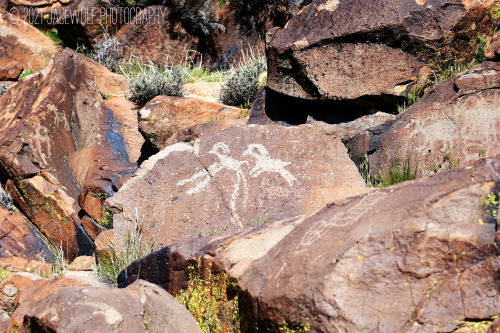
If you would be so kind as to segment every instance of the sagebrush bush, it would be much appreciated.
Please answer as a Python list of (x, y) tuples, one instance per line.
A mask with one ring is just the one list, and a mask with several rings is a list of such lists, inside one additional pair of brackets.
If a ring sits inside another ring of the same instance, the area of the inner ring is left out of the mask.
[(241, 106), (253, 101), (258, 90), (262, 84), (262, 75), (267, 69), (267, 65), (265, 57), (259, 54), (255, 56), (251, 51), (244, 59), (242, 62), (230, 69), (230, 74), (228, 80), (222, 86), (219, 99), (221, 103), (232, 106)]
[(140, 65), (140, 69), (138, 71), (131, 73), (129, 77), (130, 81), (130, 99), (138, 104), (143, 105), (157, 96), (163, 95), (170, 96), (183, 96), (182, 87), (186, 80), (186, 73), (184, 69), (179, 66), (175, 66), (171, 68), (164, 69), (151, 65)]
[(114, 72), (118, 70), (120, 63), (122, 57), (124, 53), (121, 44), (113, 37), (109, 37), (109, 35), (105, 34), (104, 39), (96, 43), (94, 47), (94, 51), (92, 54), (92, 59), (97, 62)]
[(6, 85), (0, 84), (0, 99), (7, 90), (8, 89)]

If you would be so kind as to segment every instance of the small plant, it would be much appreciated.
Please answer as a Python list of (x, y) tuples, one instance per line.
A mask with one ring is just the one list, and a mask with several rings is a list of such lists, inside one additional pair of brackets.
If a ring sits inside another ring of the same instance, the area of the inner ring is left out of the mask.
[(486, 46), (486, 35), (480, 34), (478, 34), (478, 42), (479, 40), (476, 56), (478, 63), (481, 63), (485, 61), (485, 57), (484, 54)]
[(367, 152), (365, 153), (364, 158), (359, 168), (360, 172), (368, 187), (384, 188), (398, 183), (418, 178), (421, 173), (420, 171), (418, 162), (414, 160), (410, 154), (407, 154), (403, 159), (398, 156), (394, 156), (390, 158), (389, 168), (386, 173), (383, 173), (379, 170), (377, 174), (372, 177), (370, 171)]
[(0, 267), (0, 283), (4, 281), (6, 279), (11, 275), (12, 275), (12, 271), (9, 270), (2, 267)]
[(448, 143), (447, 150), (442, 159), (439, 163), (435, 163), (434, 166), (434, 172), (439, 172), (442, 168), (443, 166), (447, 166), (447, 169), (450, 170), (457, 168), (460, 164), (461, 162), (460, 158), (459, 158), (455, 160), (454, 155), (454, 153), (450, 145)]
[(32, 69), (30, 65), (29, 67), (24, 69), (22, 73), (20, 74), (19, 79), (21, 79), (28, 76), (33, 74), (35, 73)]
[(37, 29), (48, 37), (53, 41), (54, 41), (56, 45), (63, 45), (63, 42), (59, 35), (57, 28), (53, 27), (51, 27), (37, 26)]
[(485, 150), (484, 149), (480, 151), (479, 150), (478, 156), (481, 158), (485, 156)]
[(9, 192), (7, 192), (0, 184), (0, 205), (4, 207), (6, 209), (10, 211), (13, 210), (13, 200)]
[(496, 218), (498, 215), (498, 209), (499, 203), (498, 198), (496, 194), (492, 192), (488, 194), (487, 198), (481, 198), (481, 205), (485, 208), (487, 216), (492, 216), (490, 217)]
[(62, 273), (69, 265), (64, 256), (64, 252), (62, 248), (62, 243), (61, 243), (59, 248), (53, 250), (54, 254), (51, 254), (51, 263), (52, 267), (51, 269), (52, 273), (57, 274)]
[(251, 224), (256, 225), (269, 224), (273, 222), (273, 220), (272, 219), (268, 217), (267, 212), (264, 216), (264, 217), (261, 218), (259, 214), (255, 217), (250, 220)]
[(227, 82), (222, 86), (219, 99), (221, 103), (237, 107), (253, 101), (263, 79), (261, 75), (263, 73), (267, 70), (266, 58), (259, 53), (255, 54), (251, 49), (250, 52), (245, 55), (243, 60), (238, 65), (231, 68)]
[(117, 286), (117, 278), (120, 272), (127, 267), (134, 261), (145, 256), (153, 251), (154, 244), (151, 238), (143, 242), (143, 224), (137, 217), (134, 229), (126, 233), (124, 248), (119, 252), (117, 252), (113, 243), (109, 243), (108, 246), (109, 256), (100, 256), (96, 258), (95, 274), (100, 281), (112, 286)]
[(186, 290), (181, 290), (175, 298), (188, 309), (197, 321), (203, 333), (204, 332), (241, 332), (242, 324), (242, 317), (239, 311), (239, 289), (237, 284), (234, 279), (227, 278), (220, 272), (214, 273), (210, 263), (207, 277), (203, 278), (201, 272), (200, 265), (191, 265), (187, 268), (190, 271), (188, 275), (189, 285)]
[(397, 108), (398, 114), (403, 112), (405, 110), (412, 105), (416, 103), (421, 99), (422, 91), (422, 90), (419, 85), (417, 85), (409, 92), (411, 93), (406, 93), (406, 101), (402, 104), (397, 106)]
[(121, 45), (116, 38), (110, 36), (106, 33), (104, 33), (104, 38), (100, 41), (95, 44), (94, 49), (91, 58), (95, 61), (99, 63), (107, 68), (115, 73), (119, 68), (120, 62), (123, 55), (123, 49)]
[(170, 96), (183, 96), (182, 87), (185, 82), (185, 71), (179, 66), (165, 69), (151, 65), (139, 65), (139, 70), (129, 74), (130, 85), (130, 99), (140, 105), (143, 105), (157, 96), (163, 95)]
[(6, 85), (2, 84), (0, 84), (0, 98), (2, 97), (7, 90), (9, 88)]

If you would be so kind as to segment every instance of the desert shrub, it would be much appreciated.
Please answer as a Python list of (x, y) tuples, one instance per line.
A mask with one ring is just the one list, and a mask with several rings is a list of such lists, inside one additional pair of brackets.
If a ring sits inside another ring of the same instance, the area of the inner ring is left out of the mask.
[(113, 243), (109, 243), (108, 246), (109, 256), (101, 255), (96, 258), (96, 264), (94, 274), (101, 281), (112, 286), (117, 286), (117, 278), (121, 271), (130, 265), (132, 262), (145, 256), (153, 251), (154, 245), (152, 239), (143, 240), (143, 223), (137, 220), (134, 229), (126, 233), (124, 248), (120, 251), (117, 251)]
[(389, 167), (384, 174), (380, 170), (372, 176), (370, 170), (367, 153), (365, 153), (362, 163), (360, 165), (359, 170), (368, 187), (374, 187), (381, 188), (390, 186), (405, 181), (417, 179), (422, 173), (419, 168), (419, 164), (409, 153), (403, 158), (396, 155), (390, 158)]
[(257, 92), (263, 82), (263, 74), (267, 69), (267, 65), (265, 57), (258, 53), (256, 56), (251, 50), (239, 64), (231, 68), (227, 82), (222, 85), (219, 101), (224, 104), (238, 107), (254, 99)]
[(155, 97), (160, 95), (173, 96), (182, 96), (182, 87), (185, 82), (186, 71), (180, 66), (175, 66), (165, 69), (156, 66), (152, 65), (139, 65), (139, 70), (129, 73), (130, 87), (130, 99), (140, 105), (143, 105)]
[(0, 205), (4, 207), (4, 208), (8, 210), (12, 210), (13, 208), (13, 201), (11, 196), (9, 192), (5, 191), (5, 190), (1, 185), (0, 188)]
[(119, 68), (120, 61), (123, 55), (123, 49), (117, 39), (113, 37), (109, 37), (109, 35), (105, 34), (103, 39), (95, 44), (94, 51), (91, 56), (93, 60), (99, 63), (107, 68), (112, 71), (116, 72)]

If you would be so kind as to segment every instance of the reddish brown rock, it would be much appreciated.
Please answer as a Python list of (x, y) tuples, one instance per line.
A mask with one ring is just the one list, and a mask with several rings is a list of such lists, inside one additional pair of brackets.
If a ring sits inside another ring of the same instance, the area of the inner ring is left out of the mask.
[(20, 332), (30, 332), (36, 328), (40, 328), (54, 332), (79, 331), (106, 332), (149, 332), (154, 331), (161, 332), (201, 332), (200, 328), (188, 310), (179, 303), (165, 291), (157, 286), (143, 281), (139, 281), (125, 289), (107, 288), (88, 288), (76, 287), (64, 289), (50, 295), (44, 299), (24, 303), (15, 311), (23, 314), (21, 321), (23, 326)]
[(132, 55), (139, 57), (146, 62), (150, 61), (158, 65), (164, 66), (169, 65), (176, 64), (185, 60), (190, 50), (196, 50), (198, 38), (189, 34), (183, 27), (180, 21), (171, 18), (171, 9), (163, 6), (151, 6), (142, 10), (136, 15), (132, 21), (120, 29), (116, 35), (117, 40), (124, 48), (124, 58), (126, 59)]
[(170, 145), (181, 142), (190, 142), (195, 140), (195, 139), (221, 132), (221, 131), (232, 127), (237, 126), (245, 125), (247, 121), (246, 117), (241, 119), (230, 119), (211, 121), (203, 123), (186, 128), (180, 130), (176, 132), (165, 141), (163, 148)]
[(461, 165), (466, 166), (482, 157), (494, 157), (500, 155), (500, 63), (486, 62), (468, 71), (457, 74), (438, 86), (430, 94), (398, 116), (390, 126), (359, 134), (352, 139), (351, 156), (357, 164), (362, 161), (365, 152), (368, 152), (368, 161), (372, 173), (377, 174), (380, 169), (384, 175), (395, 159), (403, 160), (408, 157), (419, 164), (422, 173), (435, 172)]
[(5, 11), (0, 9), (0, 25), (2, 28), (0, 32), (0, 81), (7, 80), (16, 80), (24, 69), (30, 68), (34, 73), (46, 67), (52, 56), (58, 51), (59, 47), (50, 39), (32, 26), (16, 16), (12, 16)]
[(140, 110), (139, 115), (139, 128), (152, 143), (156, 148), (160, 149), (174, 135), (181, 130), (204, 122), (228, 119), (237, 119), (242, 117), (242, 109), (194, 98), (163, 96), (158, 96), (153, 99)]
[(188, 266), (200, 261), (204, 270), (212, 269), (212, 274), (222, 271), (236, 279), (242, 291), (238, 302), (249, 306), (260, 331), (286, 323), (309, 329), (313, 332), (432, 332), (446, 327), (448, 331), (479, 321), (492, 322), (500, 313), (500, 296), (497, 291), (500, 280), (499, 245), (495, 239), (497, 221), (490, 211), (496, 207), (485, 208), (484, 199), (499, 189), (500, 158), (483, 160), (466, 169), (460, 169), (374, 191), (333, 203), (308, 217), (302, 216), (262, 226), (226, 237), (200, 239), (170, 246), (136, 261), (119, 275), (119, 282), (122, 287), (134, 281), (139, 273), (141, 278), (162, 286), (174, 294), (189, 283)]
[[(26, 286), (34, 281), (42, 279), (37, 275), (26, 272), (19, 272), (11, 275), (0, 284), (0, 307), (3, 312), (10, 316), (15, 308), (15, 300), (19, 291)], [(8, 327), (8, 320), (7, 325)]]
[(34, 270), (41, 269), (43, 272), (49, 265), (51, 252), (46, 244), (37, 235), (29, 223), (22, 214), (8, 211), (0, 206), (0, 266), (13, 271)]
[[(113, 185), (122, 177), (134, 172), (141, 157), (141, 150), (144, 140), (138, 131), (136, 113), (131, 104), (122, 97), (128, 83), (124, 77), (111, 73), (107, 69), (84, 56), (66, 49), (56, 55), (45, 72), (23, 80), (8, 90), (0, 101), (0, 161), (4, 174), (9, 179), (7, 186), (15, 201), (23, 211), (57, 248), (61, 245), (69, 259), (92, 250), (91, 240), (81, 226), (80, 218), (87, 214), (97, 220), (103, 216), (102, 205), (105, 198), (114, 193)], [(104, 101), (102, 96), (112, 96)]]
[(223, 233), (256, 223), (257, 216), (278, 220), (295, 215), (310, 213), (322, 207), (328, 202), (365, 192), (366, 187), (340, 140), (308, 125), (287, 128), (278, 126), (252, 126), (233, 127), (212, 135), (203, 136), (192, 144), (180, 143), (167, 147), (142, 164), (135, 176), (123, 186), (117, 194), (107, 200), (106, 204), (113, 213), (114, 241), (120, 248), (127, 231), (133, 227), (137, 220), (144, 222), (145, 237), (152, 237), (158, 247), (206, 235)]
[(289, 97), (319, 101), (330, 101), (326, 105), (314, 104), (331, 113), (352, 113), (358, 108), (367, 113), (377, 111), (396, 112), (396, 104), (404, 102), (403, 97), (418, 83), (421, 76), (428, 76), (427, 70), (422, 71), (428, 63), (433, 64), (433, 69), (440, 73), (446, 63), (461, 61), (466, 64), (474, 57), (479, 46), (478, 34), (489, 34), (492, 28), (498, 24), (498, 18), (489, 10), (494, 1), (469, 1), (457, 2), (452, 5), (443, 0), (433, 2), (408, 0), (387, 1), (379, 0), (353, 1), (316, 0), (291, 19), (281, 31), (274, 31), (274, 38), (269, 37), (268, 60), (268, 86), (275, 91)]
[(496, 61), (500, 60), (500, 33), (496, 33), (491, 40), (489, 45), (485, 48), (484, 53), (485, 58), (489, 60)]
[(76, 258), (75, 259), (67, 268), (68, 271), (93, 271), (95, 268), (95, 257), (91, 256), (80, 256)]
[(91, 287), (104, 288), (105, 285), (91, 278), (87, 272), (67, 272), (63, 274), (56, 274), (44, 279), (35, 280), (21, 289), (16, 298), (15, 303), (16, 308), (11, 317), (9, 325), (9, 333), (16, 325), (19, 329), (23, 327), (23, 318), (38, 301), (50, 297), (51, 295), (63, 290), (74, 287)]

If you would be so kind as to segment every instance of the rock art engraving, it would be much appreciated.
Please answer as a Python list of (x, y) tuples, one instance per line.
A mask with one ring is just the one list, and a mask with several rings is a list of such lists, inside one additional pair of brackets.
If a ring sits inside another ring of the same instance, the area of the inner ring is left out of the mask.
[(299, 252), (307, 250), (307, 247), (320, 240), (323, 234), (325, 234), (336, 228), (344, 228), (355, 224), (361, 219), (363, 215), (375, 209), (377, 205), (383, 198), (383, 194), (378, 193), (366, 196), (352, 208), (336, 215), (331, 219), (322, 220), (308, 230), (301, 239), (300, 246), (303, 250)]
[[(212, 177), (224, 170), (236, 173), (236, 181), (234, 182), (233, 189), (229, 206), (233, 212), (236, 210), (236, 201), (242, 196), (243, 204), (246, 204), (248, 199), (248, 182), (243, 167), (245, 165), (250, 165), (250, 161), (244, 159), (238, 160), (229, 156), (230, 150), (226, 143), (219, 142), (213, 146), (209, 153), (217, 156), (220, 161), (211, 165), (207, 168), (196, 173), (191, 177), (178, 182), (176, 186), (183, 186), (189, 184), (195, 185), (186, 192), (189, 196), (197, 193), (204, 189), (209, 183)], [(251, 177), (256, 178), (263, 173), (277, 173), (286, 180), (291, 187), (297, 180), (289, 171), (284, 168), (292, 162), (285, 162), (278, 159), (271, 158), (267, 149), (262, 144), (250, 144), (242, 154), (242, 157), (250, 156), (255, 163), (248, 173)]]
[(291, 187), (296, 180), (296, 179), (289, 171), (284, 168), (292, 162), (284, 162), (280, 160), (271, 158), (268, 151), (263, 145), (259, 144), (250, 144), (247, 149), (242, 155), (244, 156), (249, 155), (255, 158), (255, 165), (250, 171), (250, 176), (255, 178), (264, 172), (274, 172), (280, 174), (287, 182)]

